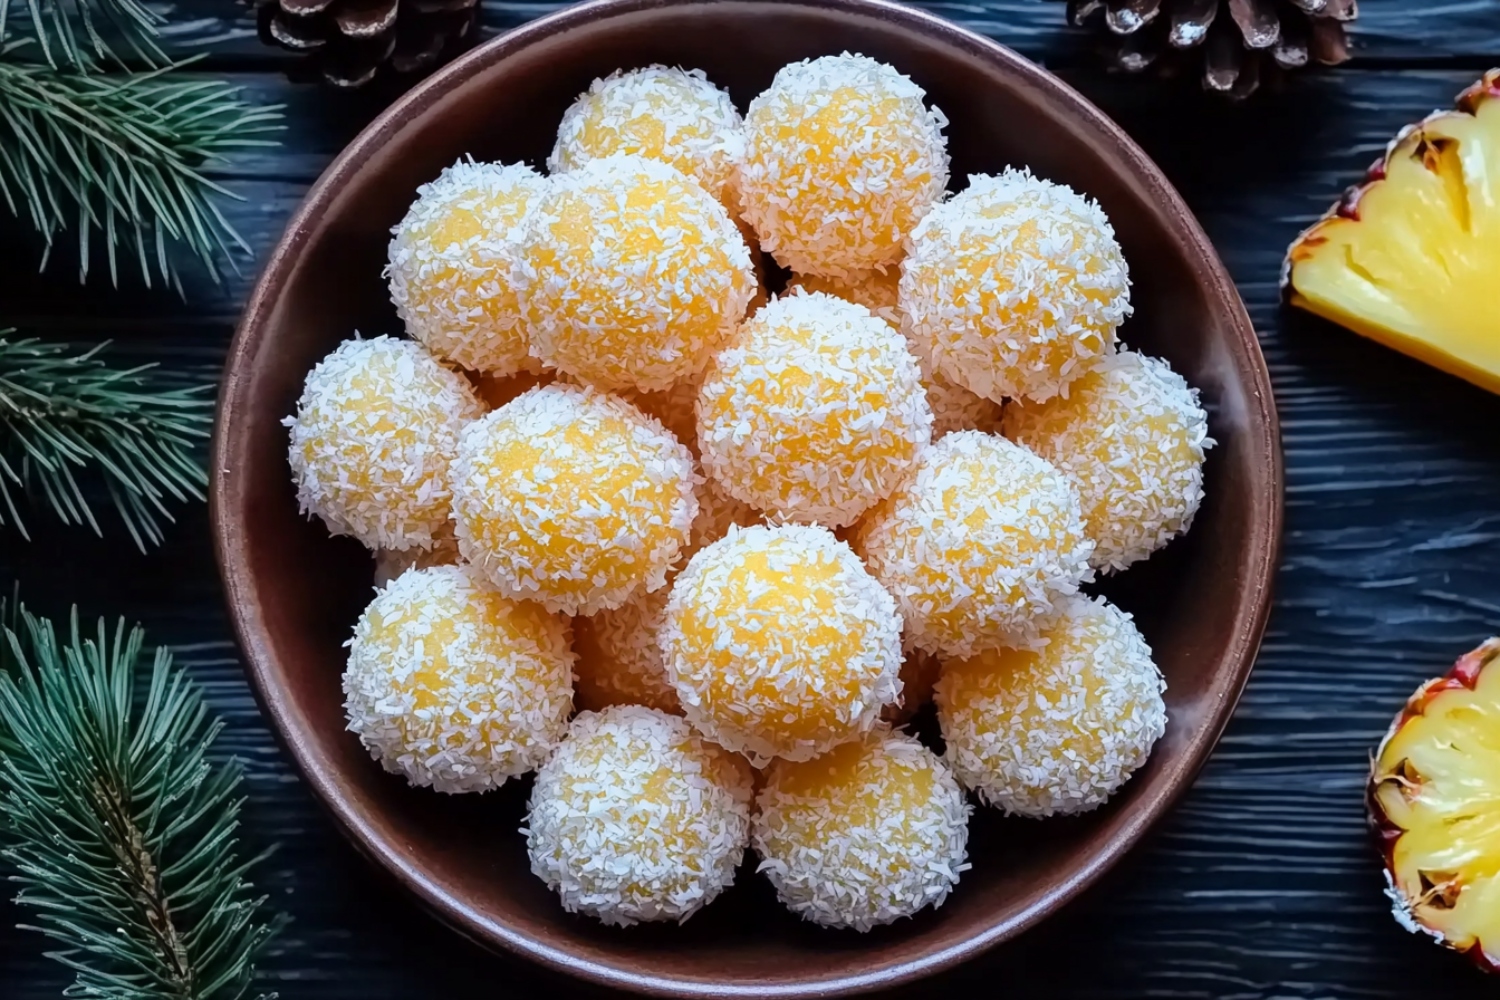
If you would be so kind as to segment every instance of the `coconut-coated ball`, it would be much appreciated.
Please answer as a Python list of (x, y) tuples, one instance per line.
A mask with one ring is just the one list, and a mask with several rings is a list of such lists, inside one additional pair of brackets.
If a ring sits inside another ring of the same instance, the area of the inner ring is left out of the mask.
[(998, 649), (946, 663), (934, 693), (948, 760), (962, 783), (987, 803), (1009, 814), (1031, 817), (1074, 814), (1093, 810), (1108, 800), (1148, 758), (1153, 746), (1165, 731), (1164, 683), (1147, 644), (1128, 615), (1103, 600), (1075, 595), (1058, 600), (1055, 616), (1043, 633), (1047, 645), (1035, 650)]
[(684, 720), (642, 706), (616, 706), (600, 713), (583, 712), (571, 723), (567, 737), (536, 775), (525, 832), (532, 871), (558, 894), (566, 911), (588, 914), (609, 925), (627, 926), (644, 921), (685, 921), (731, 885), (747, 843), (752, 790), (751, 770), (743, 759), (698, 737)]
[(741, 117), (728, 94), (709, 81), (701, 70), (685, 70), (654, 65), (597, 79), (565, 112), (547, 167), (554, 174), (567, 172), (589, 161), (618, 153), (636, 154), (665, 162), (692, 178), (727, 207), (734, 207), (736, 174), (744, 147)]
[(460, 553), (509, 597), (539, 601), (550, 610), (583, 615), (621, 605), (635, 593), (660, 589), (688, 538), (697, 509), (693, 463), (687, 449), (659, 424), (622, 399), (587, 387), (555, 384), (532, 390), (464, 429), (454, 466), (453, 512)]
[(505, 375), (521, 370), (527, 364), (529, 349), (511, 276), (530, 209), (538, 203), (549, 182), (524, 164), (505, 165), (461, 160), (418, 189), (418, 197), (392, 235), (386, 271), (392, 301), (409, 334), (437, 354), (474, 371)]
[[(908, 336), (908, 344), (922, 369), (922, 380), (929, 407), (933, 414), (932, 440), (936, 440), (956, 430), (977, 430), (999, 432), (1002, 405), (956, 384), (933, 368), (920, 341)], [(795, 275), (790, 287), (812, 292), (824, 292), (861, 305), (905, 334), (910, 334), (899, 305), (900, 270), (893, 265), (883, 272), (873, 270), (856, 273), (844, 278)]]
[(1109, 221), (1098, 205), (1067, 187), (1034, 177), (1027, 170), (1009, 170), (998, 176), (973, 176), (966, 190), (933, 210), (912, 233), (899, 290), (911, 338), (922, 343), (936, 370), (958, 384), (999, 403), (1006, 397), (1045, 400), (1060, 393), (1095, 361), (1114, 350), (1117, 327), (1131, 312), (1127, 266)]
[(838, 275), (890, 265), (902, 254), (902, 242), (945, 192), (949, 161), (942, 130), (948, 122), (938, 109), (926, 106), (924, 89), (890, 66), (866, 57), (847, 53), (794, 63), (780, 69), (769, 88), (753, 100), (745, 117), (746, 152), (739, 176), (743, 214), (760, 236), (762, 247), (782, 265), (802, 274)]
[(816, 924), (865, 931), (942, 904), (965, 870), (969, 817), (972, 810), (947, 764), (912, 737), (879, 729), (806, 762), (774, 761), (757, 797), (751, 837), (760, 860), (759, 869), (771, 880), (781, 901), (796, 914)]
[(964, 656), (1001, 645), (1023, 645), (1037, 638), (1040, 618), (1051, 611), (1056, 598), (1076, 592), (1079, 583), (1090, 577), (1088, 560), (1094, 545), (1085, 537), (1077, 494), (1069, 481), (1045, 460), (1005, 438), (964, 430), (949, 435), (926, 450), (914, 475), (895, 494), (860, 523), (853, 543), (873, 572), (895, 598), (906, 622), (910, 644), (944, 656)]
[(289, 460), (302, 513), (318, 515), (333, 535), (350, 535), (372, 549), (430, 549), (449, 528), (450, 469), (461, 430), (484, 411), (465, 378), (443, 366), (420, 344), (384, 336), (346, 341), (309, 371), (294, 415), (282, 421), (290, 430)]
[(896, 330), (861, 306), (824, 294), (794, 294), (771, 302), (744, 325), (733, 344), (716, 357), (702, 385), (698, 402), (698, 442), (706, 472), (729, 494), (779, 519), (839, 526), (850, 523), (893, 490), (914, 466), (918, 455), (931, 439), (931, 420), (917, 362)]
[(698, 183), (668, 164), (634, 155), (618, 154), (587, 162), (557, 178), (532, 215), (515, 276), (532, 350), (544, 363), (601, 388), (658, 391), (701, 373), (711, 355), (722, 347), (741, 320), (757, 285), (747, 246), (725, 208)]
[(1207, 431), (1207, 416), (1194, 389), (1164, 361), (1127, 350), (1106, 358), (1070, 386), (1067, 397), (1056, 397), (1044, 403), (1008, 406), (1004, 419), (1004, 434), (1040, 454), (1071, 479), (1080, 495), (1086, 535), (1096, 543), (1090, 565), (1105, 571), (1120, 570), (1143, 559), (1189, 528), (1202, 500), (1204, 452), (1214, 444)]
[(355, 626), (343, 682), (348, 727), (385, 770), (405, 776), (411, 784), (447, 793), (486, 791), (538, 767), (565, 732), (572, 709), (572, 655), (568, 621), (532, 603), (510, 601), (461, 566), (409, 569), (377, 593)]
[(758, 762), (771, 758), (807, 759), (872, 728), (882, 708), (898, 698), (901, 657), (901, 619), (892, 600), (849, 549), (823, 527), (784, 524), (776, 527), (731, 528), (726, 536), (697, 553), (673, 584), (661, 640), (668, 671), (688, 719), (707, 737)]

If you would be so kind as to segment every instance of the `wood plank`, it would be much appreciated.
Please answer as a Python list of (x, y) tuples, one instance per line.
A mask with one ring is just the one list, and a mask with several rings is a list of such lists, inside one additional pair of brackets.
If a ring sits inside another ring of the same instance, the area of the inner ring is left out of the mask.
[[(1500, 59), (1500, 23), (1492, 0), (1450, 0), (1437, 6), (1403, 0), (1363, 0), (1353, 31), (1355, 58), (1376, 61), (1458, 58), (1481, 60)], [(1030, 57), (1060, 66), (1087, 63), (1089, 54), (1086, 38), (1066, 26), (1064, 4), (1053, 0), (988, 0), (972, 3), (926, 0), (912, 4), (1008, 45)], [(245, 4), (226, 5), (215, 0), (181, 0), (172, 7), (173, 25), (169, 33), (182, 52), (208, 51), (223, 59), (274, 59), (279, 57), (257, 40), (254, 15)], [(566, 6), (559, 2), (490, 1), (482, 5), (482, 37), (490, 37)]]
[[(1234, 110), (1190, 92), (1169, 92), (1082, 71), (1068, 77), (1136, 134), (1188, 197), (1236, 279), (1262, 336), (1284, 424), (1288, 482), (1288, 527), (1273, 619), (1261, 660), (1229, 733), (1192, 792), (1148, 844), (1072, 910), (1019, 943), (901, 996), (975, 995), (1003, 980), (1055, 998), (1225, 997), (1354, 1000), (1489, 996), (1493, 988), (1459, 961), (1401, 931), (1388, 916), (1377, 865), (1365, 837), (1360, 793), (1368, 752), (1407, 692), (1500, 625), (1500, 522), (1493, 499), (1500, 494), (1500, 401), (1321, 322), (1280, 311), (1276, 283), (1282, 249), (1374, 156), (1395, 128), (1450, 100), (1473, 74), (1350, 69), (1322, 76), (1285, 96)], [(262, 880), (296, 921), (266, 965), (271, 982), (288, 998), (399, 1000), (487, 992), (504, 975), (511, 995), (599, 996), (515, 961), (492, 958), (440, 928), (349, 849), (291, 772), (248, 694), (228, 632), (201, 507), (191, 507), (162, 550), (147, 556), (42, 522), (30, 546), (0, 533), (0, 584), (19, 575), (33, 604), (57, 613), (78, 599), (86, 613), (123, 613), (147, 622), (155, 638), (172, 644), (229, 723), (220, 749), (243, 757), (250, 777), (247, 831), (252, 843), (282, 842)], [(220, 358), (246, 283), (239, 279), (213, 295), (199, 283), (185, 305), (162, 293), (80, 294), (62, 271), (41, 281), (10, 268), (0, 273), (0, 320), (82, 338), (119, 335), (121, 356), (193, 366)], [(255, 94), (291, 103), (290, 152), (238, 160), (230, 171), (250, 200), (234, 208), (233, 220), (262, 253), (276, 236), (306, 184), (358, 124), (314, 91), (289, 87), (273, 74), (244, 74)], [(0, 930), (0, 981), (15, 1000), (53, 998), (63, 984), (30, 936)], [(0, 927), (22, 917), (9, 903), (0, 903)]]

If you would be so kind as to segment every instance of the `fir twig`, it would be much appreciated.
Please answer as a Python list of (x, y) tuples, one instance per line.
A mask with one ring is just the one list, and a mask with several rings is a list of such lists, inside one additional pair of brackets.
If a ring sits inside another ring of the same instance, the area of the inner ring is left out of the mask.
[[(122, 69), (131, 58), (153, 67), (165, 65), (168, 61), (157, 40), (164, 17), (138, 0), (0, 0), (0, 42), (9, 40), (12, 31), (18, 26), (36, 41), (47, 64), (52, 67), (85, 70), (111, 65)], [(109, 39), (123, 45), (124, 52), (116, 52)]]
[(197, 455), (209, 433), (212, 415), (212, 384), (175, 384), (159, 375), (148, 381), (152, 365), (124, 368), (109, 366), (99, 355), (106, 345), (80, 351), (69, 346), (8, 337), (9, 331), (0, 330), (0, 525), (8, 520), (27, 538), (18, 502), (21, 491), (39, 492), (65, 524), (89, 525), (99, 535), (102, 529), (80, 486), (79, 474), (91, 470), (101, 476), (113, 504), (139, 549), (161, 542), (163, 520), (173, 520), (165, 502), (203, 499), (208, 476)]
[(14, 865), (19, 903), (38, 913), (32, 929), (57, 944), (51, 956), (77, 977), (66, 995), (101, 1000), (235, 1000), (247, 994), (255, 961), (281, 922), (269, 918), (245, 875), (258, 860), (239, 858), (240, 769), (235, 762), (215, 766), (206, 754), (221, 728), (167, 650), (159, 647), (149, 670), (139, 667), (144, 632), (118, 624), (112, 635), (101, 620), (92, 639), (81, 633), (76, 610), (64, 645), (49, 622), (21, 610), (21, 628), (4, 632), (13, 666), (0, 680), (0, 810), (4, 818), (2, 858)]
[(71, 229), (77, 234), (81, 281), (87, 278), (91, 238), (103, 237), (112, 282), (117, 283), (119, 250), (135, 255), (143, 279), (149, 287), (154, 276), (182, 291), (174, 250), (196, 257), (217, 281), (217, 259), (251, 251), (218, 208), (217, 199), (238, 197), (202, 173), (206, 164), (221, 162), (230, 151), (275, 144), (265, 134), (279, 129), (280, 106), (257, 107), (242, 100), (236, 87), (214, 80), (182, 80), (168, 74), (191, 63), (180, 63), (154, 72), (122, 75), (85, 75), (7, 59), (19, 46), (0, 47), (0, 197), (13, 215), (26, 217), (45, 240), (44, 269), (56, 238)]

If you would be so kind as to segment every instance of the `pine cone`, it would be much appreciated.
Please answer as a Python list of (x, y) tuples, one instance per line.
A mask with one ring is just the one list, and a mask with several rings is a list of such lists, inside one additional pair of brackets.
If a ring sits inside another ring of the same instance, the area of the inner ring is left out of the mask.
[(357, 88), (371, 81), (385, 64), (401, 75), (427, 71), (458, 52), (473, 32), (478, 12), (477, 0), (258, 0), (257, 21), (262, 42), (307, 55), (297, 76), (318, 77), (338, 87)]
[(1111, 58), (1121, 69), (1136, 73), (1154, 67), (1169, 76), (1183, 71), (1184, 63), (1201, 62), (1204, 88), (1242, 99), (1256, 90), (1265, 78), (1313, 64), (1335, 65), (1348, 59), (1346, 24), (1357, 18), (1357, 0), (1067, 0), (1069, 22), (1075, 26), (1102, 25)]

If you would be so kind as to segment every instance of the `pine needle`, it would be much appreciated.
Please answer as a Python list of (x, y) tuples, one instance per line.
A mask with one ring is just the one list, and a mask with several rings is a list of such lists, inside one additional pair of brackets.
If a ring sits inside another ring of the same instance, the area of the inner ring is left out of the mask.
[[(164, 21), (161, 14), (136, 0), (0, 0), (0, 41), (6, 40), (17, 26), (36, 41), (46, 63), (51, 67), (87, 70), (107, 65), (123, 68), (132, 59), (152, 67), (164, 66), (169, 61), (158, 43), (159, 30)], [(118, 52), (110, 43), (111, 38), (124, 49)]]
[(245, 875), (259, 859), (240, 859), (238, 837), (242, 774), (236, 762), (215, 766), (206, 755), (221, 728), (166, 648), (158, 648), (149, 670), (139, 664), (144, 632), (118, 623), (112, 634), (101, 619), (92, 638), (81, 633), (76, 609), (64, 645), (50, 623), (20, 609), (20, 628), (3, 632), (10, 668), (0, 679), (0, 857), (14, 867), (18, 903), (36, 910), (35, 924), (24, 927), (50, 938), (57, 948), (48, 954), (77, 977), (65, 996), (110, 1000), (235, 1000), (246, 995), (254, 974), (254, 962), (282, 922), (268, 916)]
[(103, 532), (79, 480), (93, 474), (102, 480), (112, 503), (140, 550), (162, 540), (162, 522), (173, 520), (166, 501), (203, 500), (208, 474), (197, 456), (211, 430), (214, 386), (151, 373), (153, 365), (123, 368), (111, 366), (100, 356), (107, 344), (86, 350), (29, 339), (12, 339), (0, 329), (0, 525), (8, 521), (29, 539), (20, 513), (22, 493), (40, 494), (65, 524), (89, 525), (97, 535)]
[(265, 136), (279, 128), (280, 107), (258, 107), (241, 100), (238, 88), (217, 80), (176, 80), (174, 72), (191, 63), (178, 63), (153, 72), (117, 75), (87, 75), (11, 59), (23, 42), (0, 48), (0, 197), (13, 216), (25, 217), (47, 242), (41, 265), (44, 269), (58, 236), (72, 230), (78, 241), (80, 281), (87, 279), (91, 240), (102, 235), (112, 282), (118, 285), (120, 252), (135, 256), (143, 280), (149, 287), (155, 277), (183, 292), (176, 257), (181, 252), (197, 259), (217, 282), (219, 258), (232, 260), (231, 249), (249, 255), (249, 248), (220, 211), (217, 201), (237, 196), (202, 173), (206, 164), (221, 162), (232, 151), (275, 144)]

